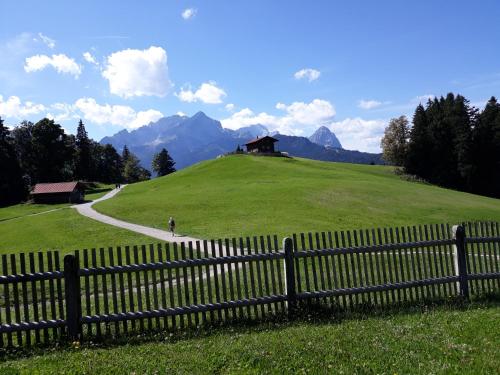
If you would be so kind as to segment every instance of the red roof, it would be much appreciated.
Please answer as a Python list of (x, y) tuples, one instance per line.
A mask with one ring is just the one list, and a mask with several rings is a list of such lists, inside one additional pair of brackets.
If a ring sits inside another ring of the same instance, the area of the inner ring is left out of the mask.
[(66, 193), (71, 192), (76, 189), (79, 183), (80, 182), (75, 181), (71, 182), (48, 183), (42, 183), (36, 184), (31, 194), (38, 194), (61, 193)]
[(248, 142), (244, 145), (247, 145), (259, 142), (267, 138), (268, 139), (272, 140), (274, 142), (278, 142), (278, 140), (270, 136), (264, 136), (259, 138), (259, 137)]

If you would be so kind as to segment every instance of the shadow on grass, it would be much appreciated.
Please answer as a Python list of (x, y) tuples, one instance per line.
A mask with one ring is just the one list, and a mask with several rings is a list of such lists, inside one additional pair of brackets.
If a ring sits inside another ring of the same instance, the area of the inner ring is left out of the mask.
[(279, 313), (256, 319), (237, 319), (219, 323), (206, 324), (197, 327), (174, 331), (168, 330), (154, 330), (143, 332), (136, 332), (122, 333), (118, 336), (88, 337), (82, 342), (70, 342), (65, 340), (29, 347), (17, 347), (0, 349), (0, 361), (5, 362), (10, 360), (53, 353), (55, 351), (71, 351), (85, 349), (102, 349), (119, 347), (124, 345), (131, 346), (140, 345), (146, 343), (162, 343), (167, 344), (195, 338), (203, 338), (218, 335), (248, 334), (272, 330), (279, 330), (301, 324), (307, 324), (316, 326), (338, 324), (348, 321), (378, 318), (384, 319), (400, 315), (413, 315), (429, 313), (435, 311), (464, 311), (469, 310), (500, 307), (500, 294), (486, 294), (469, 302), (460, 298), (425, 300), (414, 302), (408, 302), (384, 306), (369, 304), (361, 304), (353, 308), (345, 309), (338, 306), (327, 306), (313, 301), (302, 303), (292, 318), (285, 313)]

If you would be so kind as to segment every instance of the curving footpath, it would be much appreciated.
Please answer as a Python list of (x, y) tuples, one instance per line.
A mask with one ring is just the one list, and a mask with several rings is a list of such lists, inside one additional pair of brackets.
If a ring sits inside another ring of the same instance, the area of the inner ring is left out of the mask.
[(193, 241), (203, 241), (199, 239), (180, 235), (173, 236), (167, 231), (131, 223), (108, 216), (95, 211), (92, 207), (95, 203), (112, 198), (126, 186), (125, 184), (119, 188), (114, 189), (106, 194), (102, 197), (91, 202), (72, 206), (74, 208), (82, 215), (92, 219), (106, 224), (125, 229), (171, 243), (177, 243)]

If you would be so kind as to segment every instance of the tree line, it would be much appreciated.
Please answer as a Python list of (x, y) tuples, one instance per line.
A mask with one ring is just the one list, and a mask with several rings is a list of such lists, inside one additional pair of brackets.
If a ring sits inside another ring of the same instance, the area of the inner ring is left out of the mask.
[[(76, 135), (67, 134), (63, 128), (52, 120), (45, 118), (35, 123), (24, 121), (10, 131), (0, 117), (0, 206), (12, 204), (25, 200), (28, 196), (31, 188), (37, 183), (70, 181), (75, 180), (108, 183), (131, 183), (151, 179), (151, 172), (140, 165), (140, 160), (125, 146), (120, 154), (111, 144), (102, 145), (89, 137), (84, 124), (80, 119), (77, 129)], [(152, 169), (160, 176), (173, 172), (175, 163), (165, 149), (154, 156)]]
[(450, 93), (445, 97), (429, 99), (426, 105), (419, 104), (414, 112), (411, 128), (405, 115), (391, 120), (381, 141), (384, 159), (391, 164), (402, 167), (405, 173), (416, 176), (424, 180), (441, 186), (493, 197), (500, 197), (500, 105), (495, 97), (491, 97), (482, 111), (470, 105), (469, 101), (462, 96)]

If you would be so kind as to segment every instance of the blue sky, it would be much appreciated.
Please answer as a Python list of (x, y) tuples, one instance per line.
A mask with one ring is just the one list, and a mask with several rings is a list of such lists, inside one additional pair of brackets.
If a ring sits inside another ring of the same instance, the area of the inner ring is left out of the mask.
[(52, 117), (70, 132), (74, 132), (79, 118), (83, 119), (91, 136), (97, 139), (125, 128), (132, 129), (159, 118), (181, 112), (189, 116), (201, 110), (232, 129), (258, 122), (283, 133), (309, 136), (319, 125), (326, 125), (336, 133), (345, 148), (378, 151), (381, 134), (389, 119), (401, 115), (411, 115), (416, 105), (430, 96), (455, 92), (466, 96), (474, 105), (482, 106), (490, 96), (499, 94), (500, 84), (500, 3), (495, 1), (412, 1), (244, 1), (82, 1), (5, 1), (0, 2), (0, 114), (11, 127), (23, 119), (35, 121), (45, 116)]

